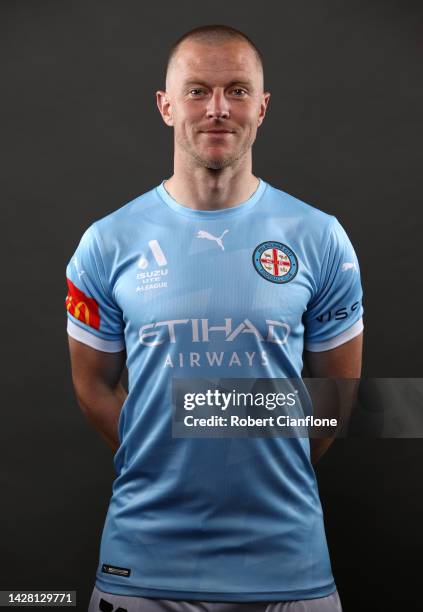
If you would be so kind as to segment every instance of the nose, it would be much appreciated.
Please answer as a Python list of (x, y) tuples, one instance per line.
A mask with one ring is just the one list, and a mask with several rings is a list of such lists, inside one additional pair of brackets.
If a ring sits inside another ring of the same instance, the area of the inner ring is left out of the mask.
[(207, 106), (206, 113), (208, 118), (229, 118), (229, 104), (225, 97), (223, 92), (221, 88), (216, 88), (213, 93)]

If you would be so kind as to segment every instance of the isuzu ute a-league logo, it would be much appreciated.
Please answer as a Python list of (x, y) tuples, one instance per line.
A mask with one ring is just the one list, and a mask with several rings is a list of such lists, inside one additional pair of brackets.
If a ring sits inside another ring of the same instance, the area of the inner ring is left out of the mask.
[[(150, 258), (143, 253), (138, 260), (137, 265), (138, 269), (141, 270), (136, 276), (138, 283), (136, 290), (137, 293), (142, 292), (149, 291), (162, 288), (167, 287), (167, 281), (162, 278), (168, 275), (167, 260), (165, 255), (157, 240), (150, 240), (148, 243), (150, 251)], [(151, 254), (159, 269), (147, 270), (150, 264)]]
[(254, 251), (252, 256), (253, 264), (258, 274), (268, 281), (279, 284), (287, 283), (293, 279), (297, 273), (298, 269), (298, 261), (296, 255), (288, 246), (276, 241), (266, 241), (257, 246)]

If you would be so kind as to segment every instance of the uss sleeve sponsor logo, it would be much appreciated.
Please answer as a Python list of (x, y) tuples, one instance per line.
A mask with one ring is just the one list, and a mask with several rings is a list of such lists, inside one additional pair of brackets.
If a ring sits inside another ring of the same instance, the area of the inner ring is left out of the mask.
[(342, 320), (347, 318), (355, 312), (360, 305), (360, 301), (354, 303), (349, 307), (345, 306), (340, 308), (336, 310), (330, 310), (316, 317), (316, 320), (321, 323), (327, 322), (332, 320)]
[(66, 308), (72, 316), (91, 327), (98, 330), (100, 327), (100, 321), (99, 306), (95, 299), (86, 295), (82, 290), (75, 286), (69, 278), (67, 278), (68, 293), (65, 302)]

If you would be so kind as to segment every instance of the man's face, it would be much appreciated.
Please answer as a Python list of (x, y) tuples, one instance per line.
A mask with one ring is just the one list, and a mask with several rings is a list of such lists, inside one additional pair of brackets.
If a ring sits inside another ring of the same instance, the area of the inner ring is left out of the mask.
[(248, 44), (242, 41), (233, 41), (218, 45), (210, 45), (187, 40), (180, 47), (169, 69), (166, 84), (166, 92), (157, 92), (157, 100), (161, 114), (166, 123), (174, 127), (175, 137), (175, 146), (177, 154), (189, 157), (187, 161), (211, 169), (219, 169), (232, 165), (249, 151), (256, 138), (257, 129), (263, 120), (270, 95), (263, 92), (263, 75), (253, 50)]

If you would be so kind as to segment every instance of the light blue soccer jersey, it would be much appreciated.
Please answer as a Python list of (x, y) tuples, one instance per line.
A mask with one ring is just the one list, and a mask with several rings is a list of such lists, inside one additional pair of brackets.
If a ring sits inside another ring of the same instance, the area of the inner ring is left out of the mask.
[(362, 332), (362, 293), (357, 259), (346, 233), (336, 219), (261, 180), (256, 191), (245, 203), (219, 211), (198, 211), (176, 202), (161, 184), (88, 227), (66, 269), (69, 291), (66, 301), (69, 336), (100, 351), (115, 352), (126, 348), (129, 390), (119, 421), (120, 446), (114, 457), (116, 476), (102, 536), (96, 586), (105, 592), (172, 599), (223, 601), (279, 601), (323, 597), (335, 591), (315, 475), (310, 459), (309, 439), (296, 437), (182, 438), (172, 437), (172, 380), (178, 378), (292, 378), (301, 376), (304, 349), (321, 352), (339, 346)]

